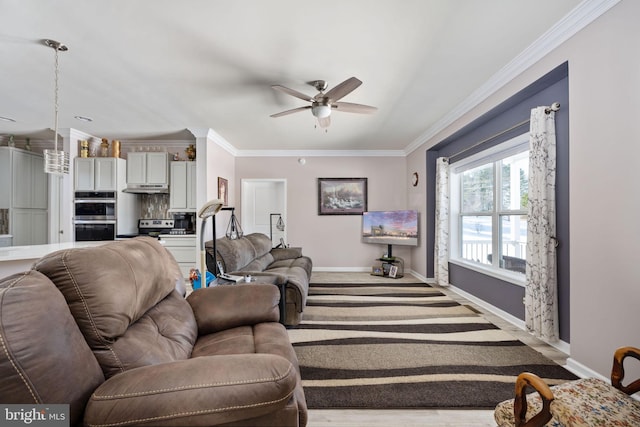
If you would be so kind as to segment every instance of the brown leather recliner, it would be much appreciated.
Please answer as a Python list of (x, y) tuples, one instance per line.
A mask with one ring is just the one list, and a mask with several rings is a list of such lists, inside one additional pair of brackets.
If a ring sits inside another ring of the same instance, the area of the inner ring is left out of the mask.
[(219, 286), (196, 291), (184, 300), (184, 283), (177, 263), (158, 241), (150, 238), (138, 238), (91, 248), (64, 250), (48, 255), (36, 262), (33, 270), (0, 280), (0, 402), (38, 404), (66, 403), (70, 405), (70, 425), (105, 426), (147, 425), (152, 426), (306, 426), (306, 407), (297, 360), (285, 329), (278, 321), (279, 292), (276, 286), (252, 285)]

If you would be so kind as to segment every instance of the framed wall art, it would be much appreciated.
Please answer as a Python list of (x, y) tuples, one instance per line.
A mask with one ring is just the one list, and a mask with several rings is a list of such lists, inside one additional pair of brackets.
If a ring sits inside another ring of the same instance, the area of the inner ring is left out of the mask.
[(367, 210), (367, 178), (318, 178), (318, 215), (360, 215)]
[(224, 206), (228, 206), (228, 180), (220, 177), (218, 177), (218, 199), (223, 200), (224, 204)]

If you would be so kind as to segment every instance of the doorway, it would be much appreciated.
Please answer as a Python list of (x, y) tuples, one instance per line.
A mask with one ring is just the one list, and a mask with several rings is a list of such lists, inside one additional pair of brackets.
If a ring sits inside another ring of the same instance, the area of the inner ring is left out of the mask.
[[(286, 179), (243, 179), (241, 182), (241, 216), (242, 226), (246, 234), (255, 233), (262, 233), (272, 238), (272, 246), (275, 247), (280, 243), (280, 237), (287, 243), (286, 230), (287, 219), (286, 210)], [(284, 224), (284, 230), (280, 230), (276, 228), (276, 224), (281, 217)]]

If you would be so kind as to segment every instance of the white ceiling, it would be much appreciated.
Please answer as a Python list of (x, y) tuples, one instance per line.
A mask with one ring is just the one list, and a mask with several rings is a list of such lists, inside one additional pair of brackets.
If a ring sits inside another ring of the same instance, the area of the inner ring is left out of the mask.
[[(326, 0), (313, 2), (300, 0), (109, 0), (0, 0), (0, 115), (16, 122), (0, 121), (0, 134), (40, 137), (52, 134), (54, 50), (41, 44), (48, 37), (65, 43), (70, 50), (60, 54), (60, 128), (75, 128), (99, 137), (126, 140), (151, 138), (180, 139), (188, 128), (211, 128), (239, 150), (404, 150), (578, 5), (581, 0), (454, 0)], [(304, 101), (273, 90), (270, 85), (279, 84), (313, 96), (317, 91), (304, 82), (319, 79), (327, 80), (330, 88), (354, 75), (364, 83), (342, 101), (378, 106), (376, 114), (364, 115), (334, 111), (328, 133), (316, 127), (310, 110), (274, 119), (271, 114), (305, 105)], [(93, 118), (91, 124), (76, 120), (77, 115)]]

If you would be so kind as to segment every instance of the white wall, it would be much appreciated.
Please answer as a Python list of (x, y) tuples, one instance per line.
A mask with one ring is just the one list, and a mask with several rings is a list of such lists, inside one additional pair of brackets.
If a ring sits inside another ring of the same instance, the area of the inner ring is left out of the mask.
[[(302, 166), (296, 157), (237, 157), (236, 162), (236, 182), (240, 179), (266, 179), (281, 178), (287, 180), (287, 238), (291, 246), (302, 246), (304, 253), (313, 259), (314, 269), (361, 269), (370, 268), (375, 258), (380, 257), (387, 246), (361, 243), (361, 215), (332, 216), (318, 216), (317, 178), (324, 177), (344, 178), (349, 177), (368, 177), (368, 210), (406, 209), (406, 187), (408, 182), (405, 157), (306, 157), (306, 163)], [(394, 246), (394, 255), (405, 258), (408, 267), (411, 251), (416, 249)], [(241, 200), (238, 192), (235, 199)]]
[[(235, 206), (236, 202), (235, 195), (235, 187), (240, 185), (234, 180), (235, 172), (235, 156), (223, 147), (229, 144), (225, 140), (210, 129), (190, 129), (196, 138), (197, 184), (197, 203), (198, 209), (210, 200), (218, 198), (218, 177), (226, 178), (228, 182), (228, 206)], [(230, 212), (222, 211), (215, 216), (216, 226), (216, 233), (218, 237), (223, 236), (230, 216)], [(205, 241), (211, 240), (212, 232), (212, 221), (208, 219), (205, 230)], [(199, 236), (201, 225), (200, 219), (198, 217), (196, 230)]]
[[(638, 50), (640, 31), (636, 17), (640, 16), (640, 1), (624, 0), (491, 96), (487, 100), (413, 152), (407, 159), (408, 170), (424, 170), (427, 149), (481, 115), (565, 61), (569, 62), (570, 171), (571, 331), (571, 363), (583, 365), (606, 377), (610, 375), (612, 355), (615, 348), (625, 345), (640, 346), (640, 334), (636, 315), (640, 294), (640, 257), (638, 247), (640, 232), (640, 192), (635, 174), (640, 156), (640, 57)], [(408, 193), (409, 205), (425, 210), (424, 191), (410, 189)], [(423, 274), (426, 270), (426, 259), (416, 256), (413, 260), (413, 268)]]

